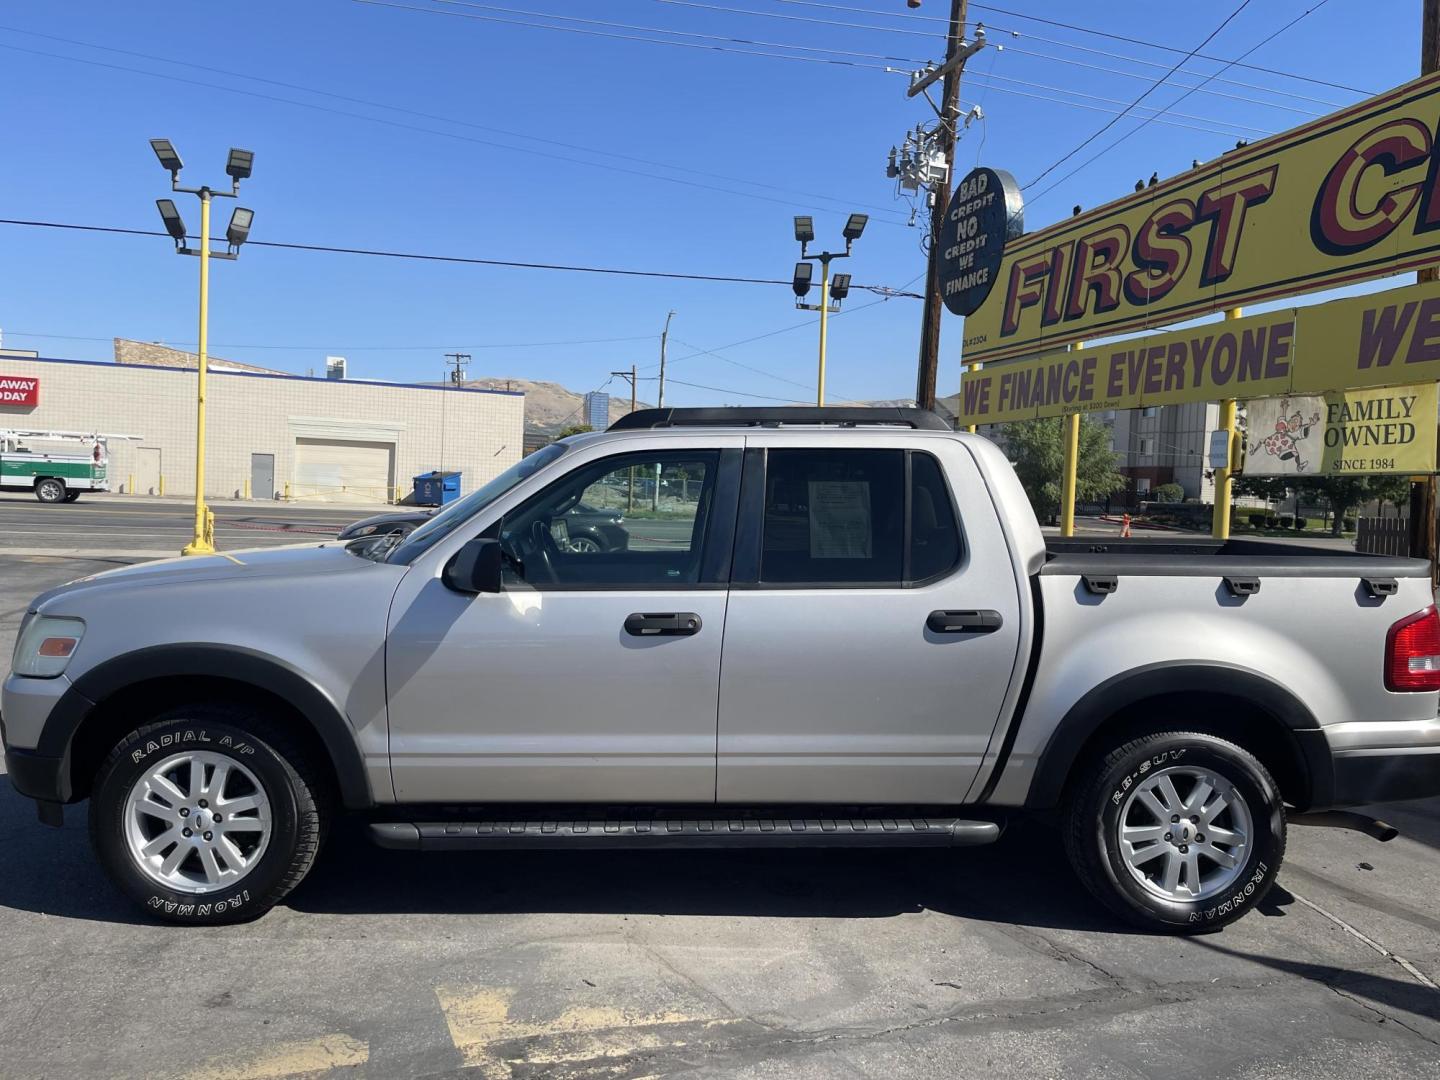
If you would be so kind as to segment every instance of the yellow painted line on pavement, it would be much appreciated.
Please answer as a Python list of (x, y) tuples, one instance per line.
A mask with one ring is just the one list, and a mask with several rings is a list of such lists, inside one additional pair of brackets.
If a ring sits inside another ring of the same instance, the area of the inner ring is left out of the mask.
[(325, 1073), (335, 1069), (363, 1066), (369, 1059), (367, 1043), (342, 1034), (330, 1034), (319, 1038), (281, 1043), (271, 1049), (247, 1058), (229, 1058), (206, 1065), (195, 1071), (185, 1074), (185, 1080), (285, 1080)]
[[(706, 1029), (738, 1022), (732, 1019), (702, 1018), (679, 1012), (651, 1012), (607, 1006), (575, 1006), (544, 1022), (518, 1019), (510, 1015), (515, 991), (510, 988), (440, 988), (435, 989), (453, 1042), (466, 1066), (478, 1069), (489, 1080), (510, 1080), (513, 1064), (550, 1065), (624, 1056), (638, 1051), (684, 1047), (694, 1024)], [(535, 1040), (517, 1055), (507, 1055), (498, 1044), (522, 1039)], [(677, 1031), (676, 1025), (689, 1025)]]

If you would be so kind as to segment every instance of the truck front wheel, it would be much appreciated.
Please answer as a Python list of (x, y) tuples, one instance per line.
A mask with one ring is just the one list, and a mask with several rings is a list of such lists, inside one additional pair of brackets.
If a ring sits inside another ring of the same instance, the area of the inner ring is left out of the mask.
[(1078, 784), (1067, 801), (1064, 834), (1066, 847), (1075, 870), (1089, 890), (1114, 913), (1145, 928), (1185, 932), (1211, 931), (1234, 921), (1257, 905), (1275, 882), (1285, 852), (1286, 830), (1283, 803), (1276, 783), (1262, 764), (1245, 749), (1215, 736), (1190, 732), (1163, 732), (1128, 741), (1106, 753), (1092, 779)]
[(51, 477), (39, 479), (34, 488), (37, 499), (43, 503), (59, 503), (65, 501), (67, 493), (66, 486), (62, 480)]
[(97, 774), (92, 792), (89, 820), (92, 843), (106, 871), (120, 889), (156, 917), (189, 925), (231, 923), (257, 918), (290, 892), (307, 874), (320, 847), (327, 819), (325, 789), (306, 753), (282, 729), (245, 709), (197, 705), (174, 710), (130, 733), (115, 746)]

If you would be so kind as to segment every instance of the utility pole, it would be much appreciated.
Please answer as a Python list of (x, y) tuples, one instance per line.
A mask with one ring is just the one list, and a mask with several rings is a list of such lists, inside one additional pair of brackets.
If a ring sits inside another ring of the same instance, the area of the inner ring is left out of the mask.
[[(1410, 555), (1431, 560), (1432, 584), (1437, 576), (1437, 478), (1433, 471), (1411, 483), (1410, 506)], [(1440, 66), (1440, 0), (1424, 0), (1422, 14), (1420, 71), (1422, 75), (1436, 71)], [(1420, 269), (1417, 274), (1417, 280), (1422, 283), (1436, 281), (1440, 274), (1434, 266)]]
[(664, 399), (666, 356), (668, 333), (670, 323), (676, 312), (671, 309), (667, 314), (665, 324), (660, 341), (660, 363), (657, 398), (657, 407), (663, 407)]
[(634, 364), (629, 371), (614, 371), (610, 372), (611, 377), (619, 377), (628, 381), (631, 389), (630, 412), (634, 412), (637, 406), (636, 395), (637, 370)]
[[(463, 370), (472, 360), (471, 354), (457, 353), (444, 354), (447, 362), (454, 367), (450, 374), (450, 382), (455, 388), (459, 388), (463, 381)], [(441, 419), (440, 456), (440, 467), (444, 470), (446, 459), (447, 405), (448, 399), (442, 397), (441, 401), (442, 411)]]
[[(631, 391), (630, 402), (630, 413), (636, 412), (637, 374), (637, 366), (632, 364), (631, 368), (628, 372), (622, 371), (611, 371), (611, 376), (626, 379), (629, 383)], [(633, 466), (629, 470), (628, 482), (627, 509), (633, 512), (634, 506), (634, 492), (635, 470)]]
[[(917, 407), (934, 409), (943, 305), (939, 284), (940, 248), (939, 240), (944, 228), (944, 217), (949, 201), (953, 172), (959, 110), (959, 90), (964, 65), (963, 60), (949, 69), (944, 77), (940, 113), (940, 142), (947, 168), (946, 180), (931, 191), (934, 201), (931, 209), (929, 253), (915, 396)], [(947, 39), (946, 62), (953, 60), (964, 46), (964, 34), (968, 0), (952, 0)]]
[(472, 359), (471, 355), (456, 352), (444, 354), (448, 363), (453, 369), (450, 373), (450, 382), (457, 387), (462, 384), (464, 368), (468, 366)]

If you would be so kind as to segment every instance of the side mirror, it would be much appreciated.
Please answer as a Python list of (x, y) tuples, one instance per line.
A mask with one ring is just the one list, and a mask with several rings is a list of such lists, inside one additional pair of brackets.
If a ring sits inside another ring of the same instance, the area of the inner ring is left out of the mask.
[(501, 546), (499, 540), (478, 538), (467, 542), (447, 564), (442, 573), (442, 582), (453, 591), (470, 594), (489, 593), (500, 593), (502, 586), (502, 557)]

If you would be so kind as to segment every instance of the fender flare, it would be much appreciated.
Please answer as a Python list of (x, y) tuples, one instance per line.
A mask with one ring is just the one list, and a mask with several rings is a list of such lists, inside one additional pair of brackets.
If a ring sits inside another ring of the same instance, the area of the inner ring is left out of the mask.
[(1160, 662), (1120, 673), (1099, 684), (1077, 701), (1060, 721), (1040, 755), (1025, 805), (1031, 809), (1053, 809), (1057, 804), (1084, 743), (1111, 717), (1124, 708), (1148, 697), (1189, 692), (1228, 696), (1257, 707), (1288, 731), (1296, 758), (1306, 773), (1310, 791), (1305, 807), (1328, 807), (1333, 799), (1333, 761), (1322, 728), (1311, 711), (1286, 688), (1258, 671), (1223, 662)]
[[(211, 677), (244, 684), (280, 696), (301, 714), (322, 741), (336, 776), (343, 806), (353, 809), (375, 805), (354, 732), (344, 714), (330, 696), (301, 671), (272, 656), (240, 646), (203, 643), (149, 646), (108, 660), (80, 675), (56, 704), (42, 730), (36, 752), (65, 760), (63, 775), (68, 779), (72, 739), (94, 709), (118, 692), (150, 680), (179, 677)], [(68, 801), (73, 797), (68, 789), (61, 796)]]

